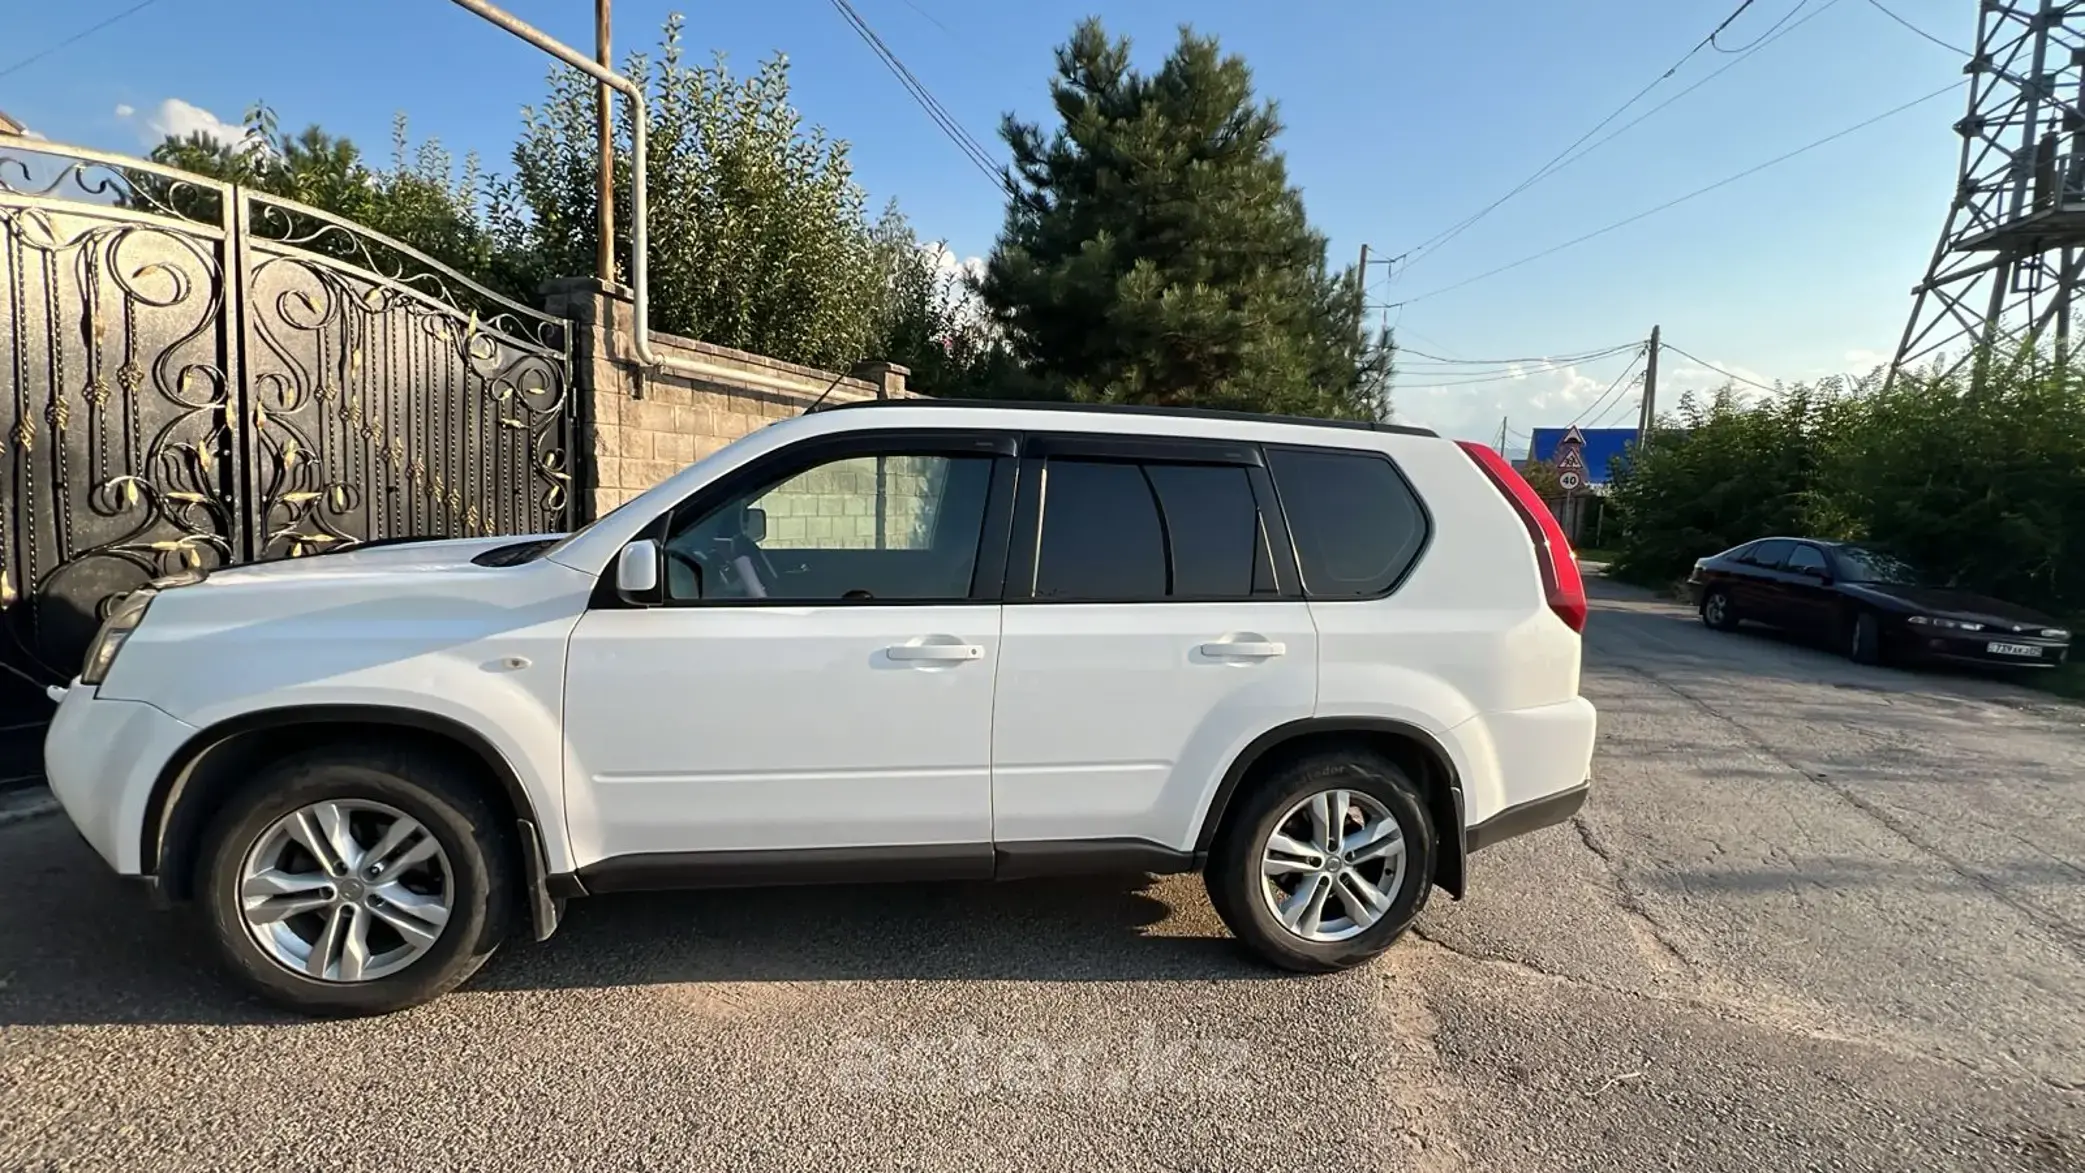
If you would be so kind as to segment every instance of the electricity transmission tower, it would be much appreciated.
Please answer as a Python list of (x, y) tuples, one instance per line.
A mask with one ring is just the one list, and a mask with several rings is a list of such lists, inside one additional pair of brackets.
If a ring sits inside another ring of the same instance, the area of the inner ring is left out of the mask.
[(1959, 369), (1979, 346), (2035, 338), (2069, 349), (2074, 298), (2085, 274), (2085, 3), (2078, 0), (1981, 0), (1976, 50), (1964, 70), (1971, 81), (1967, 115), (1953, 127), (1963, 140), (1958, 182), (1945, 224), (1892, 364), (1891, 375), (1939, 356), (1948, 370)]

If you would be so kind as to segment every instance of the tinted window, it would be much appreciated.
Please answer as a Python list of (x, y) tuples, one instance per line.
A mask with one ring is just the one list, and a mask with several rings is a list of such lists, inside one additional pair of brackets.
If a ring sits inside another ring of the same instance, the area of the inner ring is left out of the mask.
[(1806, 569), (1815, 571), (1821, 575), (1827, 571), (1826, 562), (1821, 552), (1814, 547), (1806, 545), (1797, 545), (1790, 554), (1785, 565), (1785, 569), (1794, 572)]
[(1050, 460), (1044, 468), (1043, 509), (1034, 588), (1035, 598), (1059, 600), (1122, 600), (1163, 598), (1168, 592), (1167, 558), (1157, 501), (1143, 471), (1136, 464)]
[(992, 457), (892, 453), (838, 458), (778, 478), (677, 523), (665, 542), (668, 598), (676, 600), (768, 600), (800, 602), (897, 600), (962, 600), (970, 594), (988, 501)]
[(1739, 560), (1747, 563), (1765, 568), (1779, 568), (1788, 555), (1793, 546), (1792, 542), (1778, 539), (1758, 542)]
[(1155, 464), (1143, 466), (1160, 502), (1171, 554), (1171, 595), (1175, 597), (1242, 598), (1253, 593), (1256, 564), (1264, 561), (1257, 510), (1247, 469), (1236, 467)]
[(1301, 566), (1306, 593), (1315, 599), (1369, 598), (1386, 592), (1410, 566), (1425, 539), (1425, 519), (1418, 502), (1386, 457), (1362, 454), (1282, 449), (1272, 449), (1267, 454)]
[(1887, 552), (1867, 547), (1840, 547), (1836, 552), (1846, 581), (1909, 586), (1924, 585), (1924, 576), (1910, 563)]

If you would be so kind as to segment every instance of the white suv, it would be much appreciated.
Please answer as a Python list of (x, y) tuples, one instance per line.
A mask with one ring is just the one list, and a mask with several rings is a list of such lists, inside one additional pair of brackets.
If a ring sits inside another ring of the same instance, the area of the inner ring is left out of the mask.
[(46, 743), (50, 783), (76, 826), (115, 870), (200, 907), (232, 972), (271, 998), (311, 1013), (373, 1013), (429, 1000), (466, 979), (517, 924), (550, 935), (569, 896), (697, 886), (1202, 870), (1215, 908), (1244, 943), (1277, 966), (1323, 972), (1372, 958), (1410, 926), (1435, 884), (1460, 897), (1469, 850), (1571, 817), (1586, 797), (1596, 714), (1578, 694), (1585, 596), (1563, 533), (1525, 482), (1493, 450), (1414, 429), (1202, 412), (927, 401), (820, 410), (747, 436), (569, 536), (396, 543), (163, 580), (118, 602), (61, 704)]

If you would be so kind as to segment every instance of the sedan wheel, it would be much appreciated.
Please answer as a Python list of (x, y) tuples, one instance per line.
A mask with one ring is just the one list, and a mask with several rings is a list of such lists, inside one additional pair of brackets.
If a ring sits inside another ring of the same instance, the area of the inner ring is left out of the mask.
[(327, 982), (360, 982), (380, 979), (413, 963), (434, 946), (449, 919), (455, 894), (450, 862), (438, 840), (419, 822), (396, 808), (371, 800), (315, 802), (279, 819), (262, 834), (243, 860), (240, 885), (242, 918), (255, 943), (272, 960), (297, 974)]
[(1705, 625), (1717, 631), (1730, 631), (1737, 627), (1737, 617), (1728, 593), (1721, 588), (1711, 588), (1701, 602), (1700, 616)]

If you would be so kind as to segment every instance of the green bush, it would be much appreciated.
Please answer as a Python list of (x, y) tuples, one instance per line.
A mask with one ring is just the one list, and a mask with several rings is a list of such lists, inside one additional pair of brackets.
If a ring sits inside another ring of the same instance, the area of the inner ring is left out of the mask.
[(2085, 379), (2076, 366), (2030, 349), (1991, 357), (1981, 374), (1904, 373), (1886, 390), (1880, 375), (1788, 387), (1753, 403), (1726, 389), (1704, 402), (1689, 398), (1618, 471), (1611, 501), (1620, 529), (1612, 575), (1658, 584), (1685, 575), (1694, 560), (1763, 535), (1780, 533), (1870, 541), (1893, 549), (1939, 578), (2069, 616), (2085, 612)]

